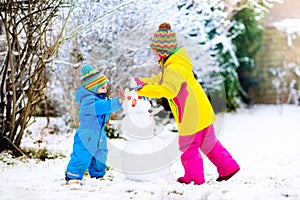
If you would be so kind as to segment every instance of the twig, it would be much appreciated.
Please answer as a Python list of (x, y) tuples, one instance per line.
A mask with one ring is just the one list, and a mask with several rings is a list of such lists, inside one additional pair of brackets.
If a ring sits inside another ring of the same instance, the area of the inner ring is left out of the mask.
[(2, 138), (4, 139), (16, 150), (19, 154), (27, 157), (28, 158), (29, 158), (25, 153), (12, 142), (9, 138), (5, 137)]

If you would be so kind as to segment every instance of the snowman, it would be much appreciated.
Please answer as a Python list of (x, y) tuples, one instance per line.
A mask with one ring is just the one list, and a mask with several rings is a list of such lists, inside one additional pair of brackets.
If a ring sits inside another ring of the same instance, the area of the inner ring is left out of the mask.
[(120, 129), (121, 128), (122, 135), (125, 139), (125, 144), (122, 157), (123, 169), (123, 173), (125, 174), (126, 178), (141, 181), (148, 180), (160, 176), (166, 172), (162, 163), (166, 163), (168, 158), (164, 149), (165, 140), (156, 133), (156, 125), (154, 115), (161, 111), (163, 108), (162, 106), (149, 113), (151, 106), (150, 102), (144, 97), (138, 96), (135, 90), (129, 91), (129, 89), (125, 89), (125, 99), (122, 105), (125, 116), (121, 121)]
[(136, 92), (133, 90), (134, 91), (130, 91), (126, 88), (124, 93), (126, 98), (122, 105), (123, 110), (125, 115), (121, 122), (121, 129), (125, 139), (127, 140), (138, 139), (143, 140), (148, 139), (152, 137), (155, 131), (155, 123), (154, 119), (153, 114), (149, 113), (151, 106), (150, 102), (144, 97), (138, 96)]

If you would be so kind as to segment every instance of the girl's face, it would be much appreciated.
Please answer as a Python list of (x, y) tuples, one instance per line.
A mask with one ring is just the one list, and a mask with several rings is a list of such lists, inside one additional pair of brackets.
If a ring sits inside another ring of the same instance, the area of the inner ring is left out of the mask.
[(98, 94), (108, 93), (107, 92), (107, 85), (109, 84), (106, 83), (104, 84), (99, 87), (98, 88), (97, 90)]

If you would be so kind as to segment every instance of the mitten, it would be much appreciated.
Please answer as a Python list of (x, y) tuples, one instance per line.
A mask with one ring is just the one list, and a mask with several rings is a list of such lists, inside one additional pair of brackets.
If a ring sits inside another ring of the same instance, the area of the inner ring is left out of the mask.
[(137, 84), (138, 85), (144, 86), (146, 84), (139, 79), (140, 78), (135, 77), (135, 79), (134, 77), (135, 81)]

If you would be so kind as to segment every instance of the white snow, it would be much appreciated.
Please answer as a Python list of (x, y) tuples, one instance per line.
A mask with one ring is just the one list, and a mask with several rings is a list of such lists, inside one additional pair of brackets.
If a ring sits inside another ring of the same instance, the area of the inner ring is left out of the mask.
[[(135, 181), (126, 179), (123, 174), (113, 169), (109, 170), (104, 181), (95, 180), (86, 176), (83, 180), (84, 184), (80, 190), (70, 190), (64, 183), (64, 172), (69, 159), (73, 140), (72, 133), (62, 133), (43, 138), (48, 141), (47, 148), (60, 150), (68, 157), (59, 159), (42, 161), (13, 159), (6, 155), (0, 155), (0, 200), (9, 200), (20, 199), (25, 200), (46, 199), (65, 200), (76, 199), (102, 199), (123, 200), (127, 199), (160, 200), (164, 199), (209, 200), (227, 199), (232, 200), (275, 200), (284, 199), (293, 200), (300, 199), (300, 153), (299, 149), (300, 133), (300, 107), (293, 105), (256, 105), (251, 109), (240, 109), (237, 113), (221, 114), (224, 119), (220, 130), (219, 139), (241, 166), (240, 172), (226, 182), (216, 182), (217, 175), (216, 168), (204, 157), (206, 183), (202, 185), (186, 185), (177, 183), (175, 179), (183, 174), (183, 170), (179, 160), (174, 162), (166, 175), (158, 176), (146, 181)], [(30, 128), (33, 133), (38, 131), (40, 120)], [(28, 137), (23, 145), (29, 145)], [(7, 165), (8, 161), (12, 164)]]
[(295, 40), (300, 34), (300, 19), (298, 18), (293, 19), (291, 18), (286, 18), (279, 21), (277, 21), (271, 24), (271, 26), (273, 26), (279, 30), (283, 32), (287, 35), (288, 45), (289, 47), (293, 47), (293, 40)]

